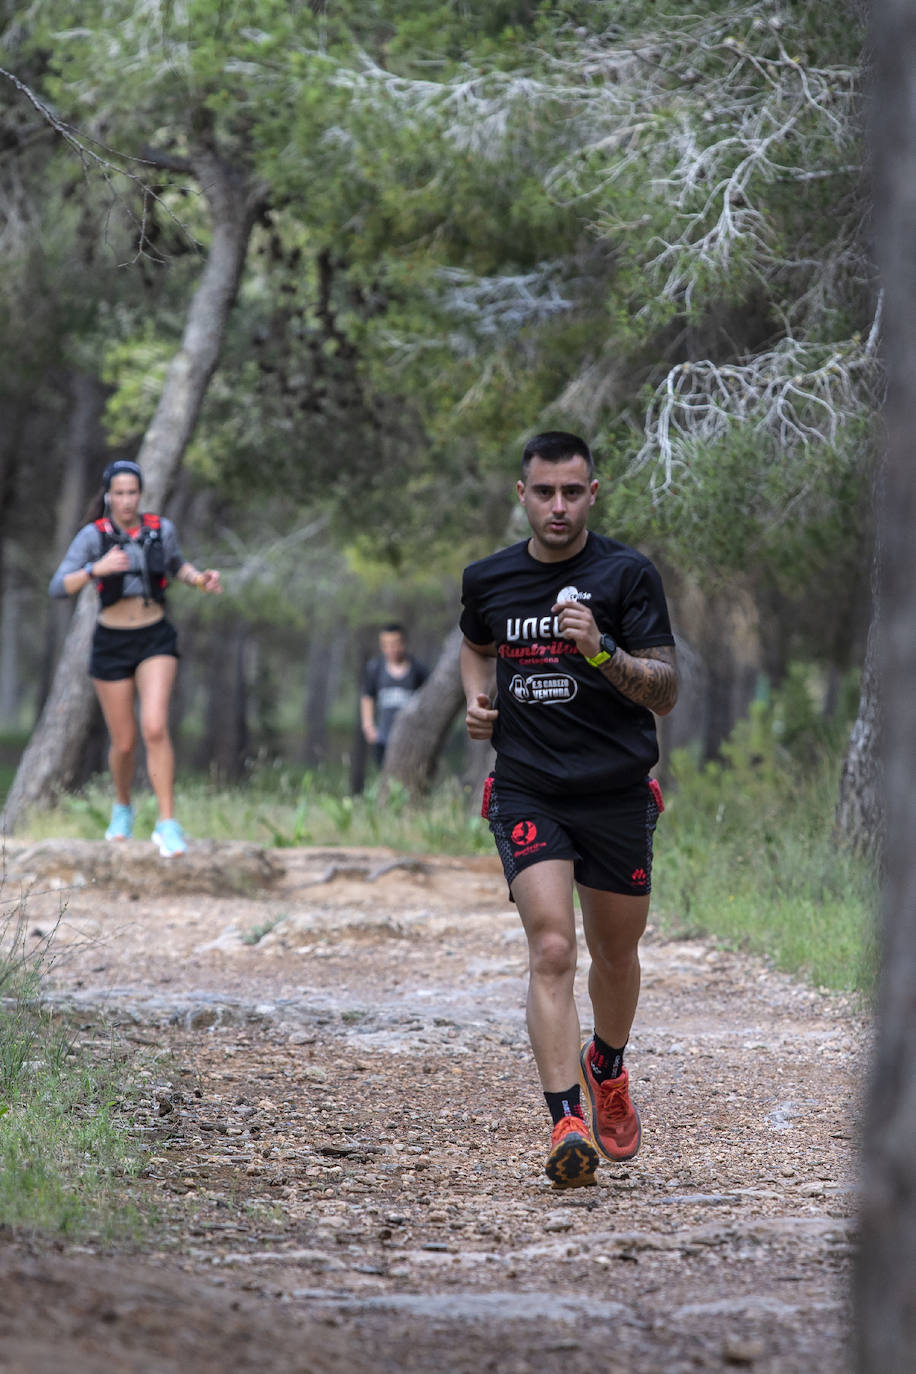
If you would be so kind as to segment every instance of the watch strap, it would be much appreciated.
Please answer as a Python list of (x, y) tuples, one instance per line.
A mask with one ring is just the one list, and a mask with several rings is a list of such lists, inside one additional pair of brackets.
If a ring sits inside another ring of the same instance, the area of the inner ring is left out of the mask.
[(599, 667), (612, 658), (616, 652), (617, 648), (617, 644), (611, 636), (606, 633), (602, 633), (599, 638), (599, 650), (598, 654), (591, 658), (587, 658), (586, 661), (590, 666)]

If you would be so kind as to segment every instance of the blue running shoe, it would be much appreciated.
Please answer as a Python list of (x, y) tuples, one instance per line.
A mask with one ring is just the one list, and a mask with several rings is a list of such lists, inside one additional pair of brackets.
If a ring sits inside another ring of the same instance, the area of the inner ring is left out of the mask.
[(110, 841), (123, 841), (131, 838), (134, 818), (134, 808), (128, 804), (115, 803), (113, 806), (109, 825), (105, 833), (105, 840)]
[(151, 838), (158, 848), (162, 857), (168, 858), (185, 853), (187, 849), (187, 845), (182, 828), (176, 820), (169, 818), (158, 822), (153, 830)]

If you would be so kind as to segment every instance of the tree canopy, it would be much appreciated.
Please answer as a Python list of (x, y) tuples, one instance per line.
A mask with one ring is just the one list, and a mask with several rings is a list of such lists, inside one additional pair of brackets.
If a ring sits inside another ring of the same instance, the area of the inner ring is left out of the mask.
[[(874, 445), (879, 300), (867, 251), (860, 128), (861, 17), (857, 3), (596, 3), (278, 3), (274, 0), (89, 0), (79, 9), (49, 0), (13, 9), (2, 36), (5, 219), (0, 261), (8, 309), (0, 324), (9, 387), (24, 418), (67, 409), (60, 368), (89, 370), (105, 388), (108, 445), (135, 452), (154, 411), (214, 229), (192, 155), (204, 138), (260, 199), (234, 315), (184, 463), (212, 521), (243, 549), (276, 548), (306, 528), (358, 578), (395, 580), (417, 566), (447, 578), (505, 534), (516, 455), (525, 436), (542, 428), (570, 427), (592, 440), (606, 485), (601, 517), (618, 536), (663, 550), (671, 565), (714, 586), (747, 585), (763, 609), (795, 605), (794, 630), (811, 653), (832, 654), (841, 617), (854, 653), (865, 629), (861, 588), (870, 548), (866, 498)], [(65, 446), (50, 445), (51, 468), (66, 464)]]

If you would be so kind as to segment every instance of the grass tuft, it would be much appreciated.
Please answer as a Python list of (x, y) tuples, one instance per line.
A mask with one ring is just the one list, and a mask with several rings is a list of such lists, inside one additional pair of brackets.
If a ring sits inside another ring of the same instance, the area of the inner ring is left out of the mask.
[(748, 717), (737, 726), (718, 760), (702, 764), (686, 751), (677, 751), (672, 760), (673, 787), (670, 801), (660, 823), (653, 892), (662, 929), (715, 936), (728, 945), (766, 956), (780, 970), (801, 975), (818, 986), (870, 995), (876, 975), (877, 877), (868, 862), (848, 852), (836, 841), (834, 822), (845, 733), (840, 727), (832, 741), (818, 720), (813, 730), (786, 730), (783, 703), (779, 698), (770, 703), (755, 703)]
[(71, 1025), (42, 1001), (42, 981), (50, 968), (52, 932), (36, 945), (29, 935), (25, 898), (4, 899), (5, 883), (0, 877), (0, 1224), (22, 1231), (55, 1233), (66, 1237), (129, 1241), (136, 1239), (145, 1225), (137, 1209), (125, 1203), (125, 1184), (142, 1167), (141, 1149), (119, 1114), (125, 1070), (104, 1039), (79, 1043)]
[[(376, 779), (357, 797), (333, 791), (320, 773), (276, 765), (257, 770), (242, 788), (220, 788), (202, 780), (182, 779), (175, 804), (189, 837), (219, 840), (244, 840), (274, 847), (325, 846), (385, 846), (399, 851), (456, 854), (491, 853), (492, 842), (486, 822), (480, 817), (467, 792), (454, 780), (444, 783), (420, 805), (412, 805), (402, 785), (392, 782), (383, 801)], [(48, 838), (100, 838), (108, 821), (111, 788), (106, 779), (94, 780), (76, 796), (63, 798), (51, 809), (31, 813), (21, 831), (33, 841)], [(150, 833), (156, 818), (153, 797), (138, 797), (135, 833), (139, 838)]]

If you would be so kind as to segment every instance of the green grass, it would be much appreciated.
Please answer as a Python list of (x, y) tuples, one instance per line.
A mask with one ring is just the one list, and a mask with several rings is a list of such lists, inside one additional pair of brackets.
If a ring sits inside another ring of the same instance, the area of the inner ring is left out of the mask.
[(672, 762), (675, 785), (659, 827), (654, 886), (657, 922), (667, 931), (713, 935), (727, 945), (767, 956), (776, 968), (802, 976), (821, 987), (871, 994), (876, 972), (876, 920), (879, 884), (871, 865), (839, 846), (833, 827), (845, 731), (837, 729), (837, 741), (798, 733), (787, 742), (778, 704), (757, 704), (724, 748), (722, 760), (701, 766), (686, 753), (677, 753)]
[[(404, 789), (394, 782), (382, 800), (376, 781), (355, 798), (330, 788), (318, 773), (295, 771), (286, 766), (271, 766), (254, 774), (246, 786), (228, 790), (194, 779), (180, 779), (176, 797), (176, 811), (191, 838), (225, 840), (245, 840), (269, 846), (386, 846), (400, 851), (457, 854), (490, 853), (493, 847), (488, 828), (469, 796), (456, 783), (444, 783), (422, 806), (411, 805)], [(110, 817), (111, 793), (107, 780), (101, 779), (87, 786), (78, 796), (64, 798), (52, 809), (32, 813), (17, 831), (17, 837), (35, 840), (51, 837), (100, 838)], [(134, 835), (148, 838), (157, 817), (152, 796), (139, 796)]]
[(83, 1030), (79, 1038), (66, 1019), (54, 1014), (42, 1000), (41, 984), (48, 965), (50, 936), (34, 943), (22, 898), (4, 901), (4, 887), (0, 881), (0, 1223), (20, 1231), (53, 1233), (73, 1238), (134, 1241), (145, 1223), (125, 1195), (130, 1180), (142, 1166), (142, 1150), (122, 1112), (127, 1068), (104, 1037), (89, 1044)]

